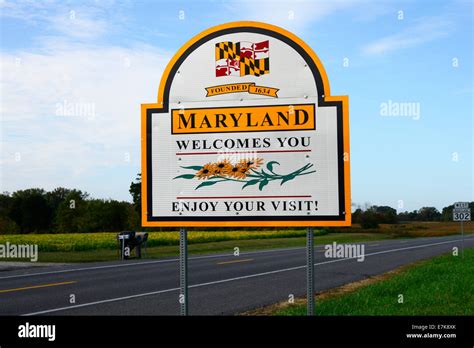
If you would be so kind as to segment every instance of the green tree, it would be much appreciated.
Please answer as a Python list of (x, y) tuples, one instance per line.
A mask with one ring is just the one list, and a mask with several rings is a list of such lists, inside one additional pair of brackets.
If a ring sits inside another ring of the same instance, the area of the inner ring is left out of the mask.
[(361, 208), (357, 208), (352, 214), (352, 223), (360, 223), (361, 221), (361, 216), (363, 213), (362, 209)]
[(49, 204), (54, 215), (59, 206), (66, 198), (71, 192), (82, 192), (72, 189), (70, 189), (59, 187), (51, 191), (46, 193), (46, 198)]
[(418, 210), (418, 217), (420, 221), (439, 221), (441, 218), (441, 213), (434, 207), (422, 207), (422, 208)]
[(88, 194), (78, 190), (68, 190), (68, 191), (62, 200), (58, 205), (54, 219), (54, 228), (55, 232), (68, 233), (80, 232), (80, 224), (86, 211), (87, 200)]
[(376, 212), (375, 209), (369, 209), (361, 213), (360, 218), (360, 223), (362, 228), (369, 229), (378, 228), (379, 226), (379, 220), (378, 222), (379, 217), (378, 217)]
[(87, 201), (86, 210), (80, 221), (80, 232), (86, 232), (119, 231), (124, 230), (129, 228), (128, 221), (129, 221), (128, 214), (130, 204), (126, 202), (120, 202), (113, 200), (92, 199)]
[(8, 192), (3, 192), (5, 193), (0, 194), (0, 234), (4, 234), (15, 233), (19, 232), (19, 227), (9, 216), (12, 207), (13, 199)]
[(30, 189), (17, 191), (12, 195), (12, 204), (9, 213), (9, 218), (15, 222), (20, 227), (20, 233), (41, 232), (45, 232), (49, 230), (51, 226), (51, 221), (52, 211), (46, 199), (46, 193), (43, 189), (34, 188)]
[(395, 209), (391, 207), (387, 206), (369, 206), (364, 212), (360, 207), (352, 214), (352, 218), (354, 223), (360, 223), (362, 228), (377, 228), (380, 223), (390, 224), (397, 223), (397, 213)]
[(379, 223), (392, 224), (397, 223), (397, 212), (394, 208), (387, 206), (374, 206), (373, 208), (376, 214), (377, 214), (378, 220)]

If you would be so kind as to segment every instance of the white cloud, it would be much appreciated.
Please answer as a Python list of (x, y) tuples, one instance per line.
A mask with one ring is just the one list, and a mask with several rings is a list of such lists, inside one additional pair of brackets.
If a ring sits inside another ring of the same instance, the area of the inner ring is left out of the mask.
[[(55, 35), (63, 35), (78, 39), (89, 39), (98, 37), (104, 34), (114, 24), (114, 19), (119, 17), (121, 12), (121, 3), (99, 1), (90, 6), (83, 4), (69, 4), (65, 2), (57, 1), (0, 1), (1, 16), (21, 20), (36, 26), (42, 30), (49, 30)], [(105, 16), (113, 10), (114, 16)], [(125, 19), (121, 16), (121, 20)]]
[(64, 35), (79, 38), (84, 38), (86, 39), (101, 36), (107, 31), (107, 24), (104, 20), (91, 19), (81, 13), (74, 10), (70, 10), (69, 13), (64, 13), (50, 18), (52, 27)]
[(265, 0), (256, 2), (249, 0), (240, 0), (227, 3), (227, 9), (239, 14), (244, 14), (245, 19), (266, 22), (286, 28), (296, 32), (299, 32), (305, 29), (310, 25), (336, 12), (352, 8), (363, 3), (359, 0), (333, 0), (329, 1), (323, 0), (316, 0), (312, 1), (304, 0)]
[(140, 104), (154, 102), (162, 72), (171, 54), (149, 45), (135, 43), (126, 48), (103, 43), (103, 38), (109, 33), (117, 33), (127, 18), (122, 15), (122, 3), (100, 1), (89, 5), (50, 1), (46, 2), (28, 1), (8, 2), (0, 2), (1, 16), (15, 19), (37, 28), (37, 32), (30, 33), (34, 43), (30, 48), (0, 53), (1, 68), (0, 105), (1, 120), (0, 161), (0, 190), (13, 191), (30, 187), (39, 187), (50, 189), (58, 186), (73, 187), (87, 190), (97, 197), (129, 198), (127, 187), (130, 181), (140, 169)]
[(437, 17), (435, 18), (425, 18), (421, 19), (413, 26), (407, 28), (399, 33), (387, 36), (372, 42), (362, 47), (363, 54), (370, 55), (377, 55), (417, 46), (440, 38), (446, 37), (451, 33), (453, 24), (451, 21)]
[[(2, 177), (1, 190), (11, 191), (22, 188), (36, 186), (50, 189), (59, 185), (82, 188), (86, 179), (105, 171), (130, 165), (138, 172), (140, 155), (140, 103), (155, 102), (160, 78), (165, 65), (171, 55), (152, 46), (136, 45), (130, 48), (76, 44), (50, 39), (43, 50), (35, 52), (20, 51), (14, 54), (2, 53), (0, 57), (1, 67), (1, 108), (2, 122), (1, 157)], [(73, 107), (74, 115), (64, 115), (60, 109), (64, 105)], [(89, 188), (97, 197), (103, 193), (99, 187)], [(127, 152), (130, 156), (130, 163), (126, 162)]]

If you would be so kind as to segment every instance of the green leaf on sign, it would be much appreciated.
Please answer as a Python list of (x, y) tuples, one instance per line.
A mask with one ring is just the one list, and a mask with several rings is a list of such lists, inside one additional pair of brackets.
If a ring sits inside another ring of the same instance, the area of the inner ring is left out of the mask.
[(257, 184), (260, 180), (261, 179), (253, 179), (255, 180), (251, 180), (245, 183), (247, 184), (243, 185), (242, 189), (246, 188), (245, 187)]
[(269, 171), (273, 173), (273, 165), (275, 164), (280, 165), (280, 163), (276, 161), (272, 161), (268, 162), (266, 166)]
[(261, 172), (260, 172), (263, 176), (267, 178), (271, 178), (272, 176), (272, 175), (266, 172), (262, 169), (261, 168)]
[(261, 181), (259, 185), (259, 190), (262, 191), (263, 187), (267, 185), (268, 184), (268, 180), (266, 179), (265, 179)]
[(190, 169), (198, 171), (202, 169), (204, 167), (200, 166), (181, 166), (181, 168), (188, 169)]
[(215, 184), (221, 181), (207, 181), (203, 182), (194, 189), (196, 190), (202, 187), (206, 186), (210, 186)]
[(193, 174), (184, 174), (179, 176), (178, 176), (173, 179), (177, 179), (180, 178), (185, 179), (192, 179), (196, 176)]
[(282, 180), (280, 184), (281, 185), (282, 185), (286, 182), (294, 179), (295, 177), (295, 175), (287, 175), (289, 176), (285, 176)]

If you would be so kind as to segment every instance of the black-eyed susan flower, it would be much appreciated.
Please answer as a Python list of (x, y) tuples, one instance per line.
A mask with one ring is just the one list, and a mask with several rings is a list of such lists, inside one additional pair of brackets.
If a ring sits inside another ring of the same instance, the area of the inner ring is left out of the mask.
[(275, 161), (270, 161), (267, 165), (268, 173), (263, 169), (255, 170), (262, 166), (265, 161), (261, 158), (246, 158), (236, 163), (225, 160), (215, 163), (210, 162), (202, 166), (186, 166), (181, 168), (187, 169), (198, 170), (193, 174), (185, 174), (177, 176), (173, 179), (210, 179), (210, 181), (199, 184), (196, 188), (212, 185), (222, 182), (229, 181), (236, 181), (244, 184), (241, 189), (260, 183), (259, 188), (260, 190), (271, 181), (277, 180), (281, 180), (281, 185), (299, 176), (311, 174), (316, 172), (314, 163), (309, 163), (298, 169), (285, 175), (277, 174), (272, 171), (273, 164), (279, 164)]
[(249, 159), (244, 159), (239, 162), (240, 165), (249, 169), (254, 169), (259, 167), (263, 164), (264, 160), (261, 158), (247, 158)]
[(214, 170), (215, 164), (213, 163), (208, 163), (204, 165), (195, 175), (198, 179), (206, 179), (214, 175)]
[(250, 168), (245, 165), (243, 165), (240, 163), (232, 167), (229, 175), (237, 179), (245, 179), (250, 169)]
[(215, 164), (213, 168), (214, 172), (212, 173), (217, 176), (226, 176), (231, 174), (231, 171), (233, 167), (231, 163), (227, 160), (223, 160)]

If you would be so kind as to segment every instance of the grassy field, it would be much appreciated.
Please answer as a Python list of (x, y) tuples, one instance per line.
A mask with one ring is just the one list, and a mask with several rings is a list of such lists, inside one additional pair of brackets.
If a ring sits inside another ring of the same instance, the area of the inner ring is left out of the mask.
[[(460, 234), (460, 222), (415, 222), (413, 223), (385, 224), (381, 224), (379, 229), (377, 231), (381, 233), (387, 234), (393, 237), (398, 238), (432, 237), (456, 234)], [(474, 221), (464, 222), (464, 229), (465, 233), (470, 233), (474, 232)], [(356, 224), (352, 229), (358, 229), (366, 232), (375, 230), (363, 230)]]
[[(118, 243), (116, 239), (117, 233), (113, 232), (100, 232), (96, 233), (80, 233), (58, 234), (52, 234), (0, 235), (0, 244), (8, 241), (14, 244), (37, 244), (40, 251), (54, 252), (81, 251), (104, 249), (115, 250)], [(189, 244), (206, 243), (232, 240), (253, 239), (280, 238), (288, 238), (305, 236), (305, 231), (301, 229), (299, 230), (263, 231), (250, 232), (246, 231), (212, 232), (188, 232), (188, 238)], [(179, 232), (150, 232), (147, 243), (148, 247), (179, 245)], [(326, 230), (317, 231), (317, 235), (327, 234)]]
[[(19, 234), (7, 235), (0, 234), (0, 245), (8, 242), (12, 244), (38, 244), (40, 262), (80, 262), (114, 260), (118, 258), (117, 249), (116, 233), (112, 232), (97, 233), (31, 234), (23, 235)], [(280, 230), (267, 230), (216, 232), (189, 231), (188, 236), (190, 254), (232, 252), (234, 247), (239, 247), (241, 251), (246, 251), (262, 249), (292, 247), (305, 245), (305, 229), (284, 229)], [(378, 229), (364, 229), (356, 225), (350, 228), (330, 229), (315, 230), (315, 244), (326, 244), (335, 241), (340, 243), (369, 241), (399, 238), (408, 238), (449, 235), (459, 233), (459, 223), (421, 223), (390, 225), (383, 225)], [(150, 232), (148, 243), (148, 258), (156, 258), (178, 255), (179, 232)], [(474, 223), (470, 222), (465, 225), (465, 232), (474, 231)]]
[[(415, 263), (378, 277), (325, 292), (316, 296), (315, 314), (320, 316), (379, 315), (474, 315), (474, 248), (465, 249), (465, 258), (455, 257), (450, 254)], [(306, 300), (299, 300), (294, 304), (280, 304), (251, 314), (268, 314), (289, 316), (306, 315)], [(403, 295), (403, 303), (398, 302), (399, 293)]]
[[(248, 239), (236, 239), (224, 241), (199, 243), (190, 243), (188, 249), (190, 255), (194, 255), (216, 253), (232, 253), (235, 247), (239, 247), (241, 252), (257, 250), (277, 248), (300, 247), (305, 246), (306, 241), (306, 237), (289, 237), (279, 238), (277, 235), (272, 238)], [(39, 254), (39, 262), (81, 262), (104, 261), (117, 260), (119, 257), (117, 245), (114, 249), (99, 249), (76, 251), (41, 251)], [(372, 241), (376, 240), (387, 239), (388, 237), (383, 235), (364, 233), (339, 233), (315, 236), (315, 244), (327, 244), (335, 241), (339, 243)], [(165, 246), (147, 247), (147, 258), (161, 258), (179, 255), (179, 245), (163, 245)], [(11, 260), (12, 261), (19, 261), (19, 259)]]

